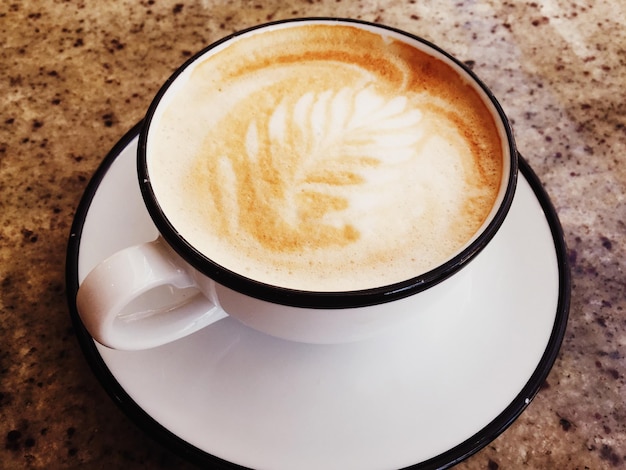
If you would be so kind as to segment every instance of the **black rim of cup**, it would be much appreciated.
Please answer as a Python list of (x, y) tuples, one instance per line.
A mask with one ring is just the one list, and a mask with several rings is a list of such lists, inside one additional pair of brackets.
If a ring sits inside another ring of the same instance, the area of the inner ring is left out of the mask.
[[(160, 89), (150, 105), (140, 133), (137, 156), (137, 166), (140, 189), (148, 211), (160, 234), (186, 262), (201, 273), (211, 278), (218, 283), (248, 296), (279, 304), (307, 308), (339, 309), (361, 307), (380, 304), (403, 298), (423, 291), (445, 280), (464, 267), (490, 242), (504, 221), (512, 203), (516, 188), (518, 168), (518, 156), (509, 122), (502, 108), (490, 90), (466, 65), (437, 46), (424, 39), (407, 32), (392, 27), (360, 20), (341, 18), (314, 17), (282, 20), (262, 24), (233, 33), (211, 44), (191, 57), (173, 73)], [(497, 111), (506, 133), (510, 155), (510, 166), (506, 191), (498, 209), (490, 222), (472, 242), (459, 253), (438, 267), (408, 280), (369, 289), (336, 292), (299, 290), (270, 285), (248, 278), (223, 267), (198, 251), (180, 235), (165, 215), (152, 189), (147, 167), (147, 140), (151, 121), (161, 100), (170, 86), (181, 73), (198, 58), (219, 45), (237, 36), (274, 25), (307, 21), (363, 25), (393, 32), (420, 43), (444, 56), (456, 64), (482, 89)]]

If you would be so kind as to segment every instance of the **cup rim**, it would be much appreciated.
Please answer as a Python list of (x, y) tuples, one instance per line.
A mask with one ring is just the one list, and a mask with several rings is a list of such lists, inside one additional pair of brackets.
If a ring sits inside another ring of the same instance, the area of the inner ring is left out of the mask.
[[(194, 54), (172, 73), (158, 91), (150, 104), (140, 130), (137, 154), (137, 168), (140, 190), (148, 212), (159, 233), (185, 261), (202, 274), (222, 285), (248, 296), (273, 303), (302, 308), (331, 309), (356, 308), (381, 304), (407, 297), (423, 291), (440, 283), (464, 267), (484, 249), (500, 228), (510, 209), (516, 189), (518, 170), (518, 155), (511, 126), (501, 106), (491, 91), (468, 66), (430, 41), (403, 30), (381, 24), (350, 18), (320, 17), (301, 17), (274, 21), (260, 24), (237, 31), (210, 44)], [(342, 291), (309, 291), (272, 285), (241, 275), (218, 264), (192, 246), (175, 228), (162, 209), (152, 188), (148, 172), (147, 155), (147, 141), (151, 122), (163, 97), (178, 76), (201, 56), (233, 38), (275, 25), (302, 22), (341, 23), (354, 24), (389, 31), (420, 43), (438, 53), (459, 67), (485, 95), (494, 108), (506, 135), (509, 154), (509, 174), (503, 182), (507, 187), (497, 210), (491, 220), (473, 240), (458, 253), (436, 268), (406, 280), (372, 288)]]

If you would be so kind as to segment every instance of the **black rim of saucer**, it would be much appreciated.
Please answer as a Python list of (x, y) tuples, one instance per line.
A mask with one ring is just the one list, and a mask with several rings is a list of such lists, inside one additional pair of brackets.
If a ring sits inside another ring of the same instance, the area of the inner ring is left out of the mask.
[[(221, 284), (250, 296), (275, 303), (300, 307), (334, 309), (369, 306), (383, 303), (406, 297), (425, 290), (443, 281), (464, 267), (478, 255), (495, 235), (503, 223), (510, 208), (516, 188), (518, 169), (518, 155), (509, 121), (497, 99), (486, 85), (463, 63), (436, 45), (420, 37), (396, 28), (360, 20), (341, 18), (312, 17), (306, 18), (287, 19), (258, 25), (236, 32), (209, 45), (185, 61), (167, 80), (157, 93), (149, 107), (140, 132), (137, 156), (138, 178), (143, 200), (159, 232), (178, 254), (196, 269)], [(331, 24), (339, 22), (370, 26), (395, 33), (420, 43), (445, 57), (465, 72), (477, 85), (493, 105), (501, 120), (508, 140), (511, 164), (507, 181), (508, 187), (498, 210), (489, 224), (477, 238), (459, 253), (439, 267), (408, 280), (376, 288), (339, 292), (314, 292), (274, 286), (248, 278), (223, 267), (198, 251), (179, 233), (164, 213), (153, 192), (145, 157), (150, 123), (162, 98), (178, 76), (200, 56), (231, 39), (268, 26), (313, 21)]]
[[(75, 303), (78, 286), (78, 264), (82, 230), (93, 199), (111, 164), (138, 134), (141, 127), (139, 122), (112, 149), (101, 164), (90, 181), (78, 206), (69, 237), (66, 260), (66, 285), (68, 305), (72, 322), (81, 348), (93, 372), (114, 403), (143, 431), (164, 446), (190, 462), (202, 467), (229, 470), (246, 468), (214, 456), (188, 443), (157, 422), (130, 397), (111, 372), (99, 353), (95, 343), (80, 320)], [(559, 273), (559, 292), (555, 319), (547, 346), (537, 366), (527, 383), (509, 405), (494, 419), (472, 437), (445, 452), (425, 461), (405, 468), (413, 470), (425, 470), (450, 468), (484, 448), (510, 426), (524, 410), (541, 388), (557, 357), (565, 332), (569, 312), (571, 284), (567, 250), (561, 225), (555, 210), (539, 179), (525, 160), (519, 155), (520, 172), (525, 177), (542, 208), (550, 229), (556, 253)]]

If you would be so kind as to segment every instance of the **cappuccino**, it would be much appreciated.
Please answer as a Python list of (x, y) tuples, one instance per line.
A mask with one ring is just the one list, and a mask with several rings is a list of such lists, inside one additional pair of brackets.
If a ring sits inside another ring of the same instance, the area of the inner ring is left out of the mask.
[(167, 219), (181, 236), (207, 258), (233, 272), (267, 284), (306, 291), (346, 291), (378, 287), (410, 279), (441, 265), (468, 244), (491, 215), (501, 189), (506, 148), (489, 103), (450, 60), (403, 36), (356, 25), (308, 22), (286, 24), (237, 36), (207, 51), (186, 68), (166, 91), (150, 123), (146, 149), (148, 173), (154, 194)]

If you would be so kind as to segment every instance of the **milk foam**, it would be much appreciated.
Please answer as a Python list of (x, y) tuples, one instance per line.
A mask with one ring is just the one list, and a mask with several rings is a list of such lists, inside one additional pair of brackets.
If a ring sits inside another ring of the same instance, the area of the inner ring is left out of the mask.
[(152, 121), (148, 143), (148, 168), (153, 189), (168, 219), (186, 240), (212, 260), (244, 276), (280, 286), (308, 290), (331, 291), (376, 287), (411, 278), (435, 267), (453, 255), (471, 239), (492, 210), (502, 179), (502, 144), (492, 116), (476, 92), (448, 65), (410, 46), (349, 25), (301, 25), (241, 38), (187, 70), (170, 91), (161, 110)]

